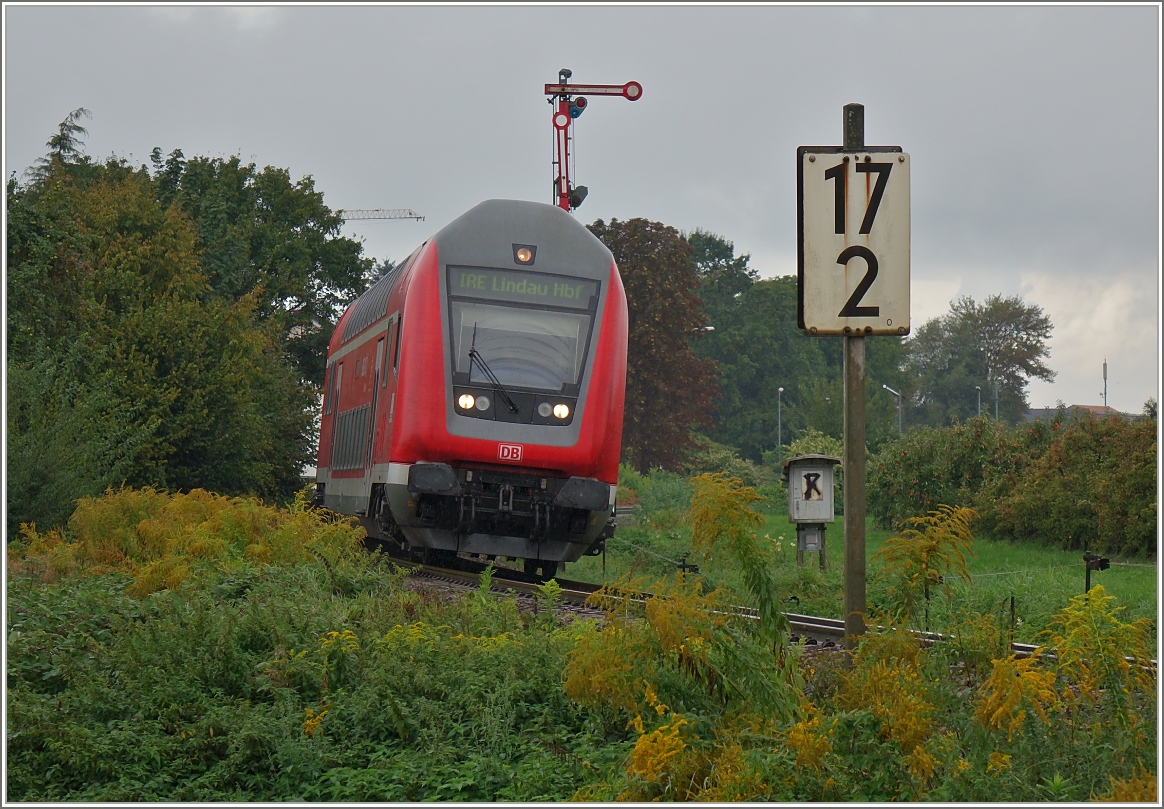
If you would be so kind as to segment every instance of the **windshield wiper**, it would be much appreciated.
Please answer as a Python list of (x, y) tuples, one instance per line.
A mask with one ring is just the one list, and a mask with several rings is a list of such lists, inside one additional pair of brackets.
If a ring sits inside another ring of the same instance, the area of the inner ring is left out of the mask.
[(486, 376), (499, 395), (503, 398), (510, 412), (515, 414), (519, 412), (519, 408), (514, 402), (505, 390), (498, 379), (479, 352), (475, 349), (475, 340), (477, 324), (475, 322), (474, 327), (472, 342), (469, 352), (470, 363), (476, 362), (478, 366)]

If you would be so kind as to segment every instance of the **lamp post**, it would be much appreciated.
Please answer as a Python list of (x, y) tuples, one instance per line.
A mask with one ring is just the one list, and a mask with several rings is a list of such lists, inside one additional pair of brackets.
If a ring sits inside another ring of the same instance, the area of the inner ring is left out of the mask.
[(999, 399), (998, 392), (998, 383), (996, 379), (992, 384), (993, 388), (994, 410), (994, 418), (997, 422), (998, 418), (998, 403)]
[(782, 394), (785, 388), (781, 387), (778, 387), (778, 462), (782, 461)]
[(980, 418), (981, 414), (981, 386), (975, 386), (977, 394), (977, 414)]
[(902, 394), (883, 384), (882, 387), (889, 392), (897, 397), (898, 418), (899, 428), (899, 438), (903, 435), (902, 427)]

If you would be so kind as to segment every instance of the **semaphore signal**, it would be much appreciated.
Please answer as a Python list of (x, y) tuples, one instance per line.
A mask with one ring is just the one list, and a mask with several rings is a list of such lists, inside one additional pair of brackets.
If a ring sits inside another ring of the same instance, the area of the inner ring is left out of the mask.
[(554, 200), (561, 209), (569, 211), (580, 206), (587, 194), (588, 189), (584, 186), (572, 186), (571, 179), (569, 146), (571, 138), (570, 132), (573, 122), (588, 106), (587, 96), (620, 96), (630, 101), (637, 101), (642, 96), (642, 85), (634, 81), (621, 85), (590, 84), (586, 85), (570, 85), (568, 81), (572, 75), (572, 70), (564, 68), (559, 71), (559, 83), (545, 85), (545, 90), (549, 103), (555, 107), (552, 119), (555, 135), (555, 159)]

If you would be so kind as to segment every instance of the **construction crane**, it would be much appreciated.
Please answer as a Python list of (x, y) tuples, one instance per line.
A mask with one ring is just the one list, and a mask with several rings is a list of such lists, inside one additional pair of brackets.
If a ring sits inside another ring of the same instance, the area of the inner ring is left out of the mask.
[(355, 209), (349, 210), (341, 209), (336, 212), (346, 221), (380, 219), (414, 219), (422, 222), (425, 217), (408, 208), (399, 208), (389, 209), (377, 208), (375, 209)]

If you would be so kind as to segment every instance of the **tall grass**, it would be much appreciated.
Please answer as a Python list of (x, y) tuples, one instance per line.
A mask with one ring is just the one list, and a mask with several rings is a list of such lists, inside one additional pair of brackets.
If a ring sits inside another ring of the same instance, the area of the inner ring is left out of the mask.
[[(950, 580), (950, 598), (932, 596), (929, 628), (939, 631), (949, 628), (971, 612), (1000, 616), (1010, 632), (1010, 599), (1015, 601), (1014, 641), (1031, 643), (1055, 613), (1084, 591), (1085, 572), (1082, 554), (1039, 546), (975, 538), (967, 564), (972, 581)], [(692, 550), (690, 529), (677, 494), (638, 506), (635, 524), (618, 528), (607, 547), (605, 580), (601, 557), (588, 557), (568, 566), (562, 577), (590, 582), (615, 581), (627, 574), (666, 574), (682, 560), (699, 565), (710, 586), (724, 585), (736, 593), (746, 593), (743, 576), (731, 563), (701, 560)], [(843, 604), (844, 560), (843, 515), (825, 527), (827, 571), (820, 571), (816, 553), (805, 554), (805, 567), (796, 567), (796, 526), (787, 520), (784, 501), (777, 499), (765, 508), (765, 525), (757, 532), (775, 539), (775, 577), (788, 611), (840, 618)], [(1091, 572), (1092, 585), (1102, 584), (1132, 618), (1150, 619), (1154, 633), (1157, 624), (1158, 568), (1138, 561), (1114, 561), (1108, 570)], [(874, 610), (884, 605), (885, 587), (874, 582), (878, 551), (895, 533), (877, 528), (871, 519), (866, 524), (867, 602)], [(682, 478), (676, 478), (664, 488), (655, 482), (656, 491), (679, 492)]]

